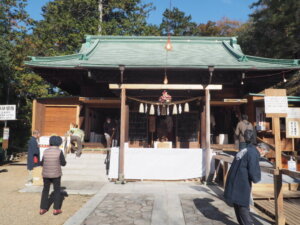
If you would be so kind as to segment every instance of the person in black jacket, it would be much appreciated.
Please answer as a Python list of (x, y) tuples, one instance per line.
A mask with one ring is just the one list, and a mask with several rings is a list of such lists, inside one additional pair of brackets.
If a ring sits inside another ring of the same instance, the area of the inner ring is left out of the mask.
[(268, 146), (264, 143), (260, 143), (255, 147), (254, 145), (250, 144), (245, 148), (237, 153), (233, 161), (228, 174), (225, 187), (224, 194), (225, 201), (230, 205), (233, 205), (238, 222), (242, 225), (252, 225), (253, 221), (250, 212), (250, 208), (249, 208), (251, 196), (251, 190), (252, 182), (255, 183), (259, 182), (261, 179), (261, 172), (260, 168), (259, 163), (260, 156), (264, 156), (269, 150)]
[(112, 143), (112, 139), (115, 134), (115, 125), (112, 121), (111, 118), (107, 117), (106, 121), (103, 126), (104, 134), (106, 140), (107, 146), (107, 148), (110, 148)]
[[(27, 163), (27, 167), (29, 174), (28, 180), (26, 184), (28, 187), (28, 185), (32, 185), (33, 180), (32, 173), (33, 168), (39, 166), (39, 159), (40, 151), (37, 139), (38, 139), (40, 135), (39, 131), (35, 130), (32, 133), (32, 137), (29, 139), (28, 144), (28, 148)], [(36, 161), (33, 159), (36, 158)]]

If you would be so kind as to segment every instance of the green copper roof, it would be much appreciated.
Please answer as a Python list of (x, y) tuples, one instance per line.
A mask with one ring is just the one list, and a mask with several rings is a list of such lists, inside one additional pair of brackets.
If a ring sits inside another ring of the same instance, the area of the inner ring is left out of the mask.
[(271, 59), (244, 55), (235, 37), (172, 37), (171, 40), (173, 46), (173, 50), (168, 52), (164, 48), (168, 37), (138, 36), (86, 36), (86, 43), (83, 44), (78, 54), (52, 57), (31, 57), (31, 61), (26, 61), (25, 64), (32, 67), (57, 68), (117, 68), (121, 65), (125, 65), (128, 68), (162, 68), (166, 67), (179, 68), (207, 68), (210, 64), (220, 69), (292, 69), (300, 69), (300, 60), (276, 59)]

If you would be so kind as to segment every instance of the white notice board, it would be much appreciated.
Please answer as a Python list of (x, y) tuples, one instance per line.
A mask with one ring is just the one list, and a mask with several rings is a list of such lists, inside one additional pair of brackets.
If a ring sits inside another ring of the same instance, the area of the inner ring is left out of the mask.
[(286, 120), (286, 138), (300, 138), (300, 108), (288, 108), (288, 112)]
[(287, 96), (266, 96), (264, 97), (265, 109), (265, 113), (268, 114), (278, 113), (279, 114), (286, 114), (288, 110), (288, 103)]
[(12, 120), (16, 120), (16, 105), (0, 105), (0, 119), (1, 121)]
[(300, 108), (296, 108), (297, 107), (293, 108), (288, 108), (287, 117), (287, 118), (291, 118), (300, 119)]

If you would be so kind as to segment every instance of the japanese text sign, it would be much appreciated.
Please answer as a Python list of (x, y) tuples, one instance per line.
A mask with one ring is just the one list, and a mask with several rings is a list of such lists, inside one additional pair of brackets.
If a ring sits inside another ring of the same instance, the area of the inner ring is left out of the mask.
[(16, 118), (16, 105), (0, 105), (0, 120), (4, 121), (9, 120), (15, 120)]

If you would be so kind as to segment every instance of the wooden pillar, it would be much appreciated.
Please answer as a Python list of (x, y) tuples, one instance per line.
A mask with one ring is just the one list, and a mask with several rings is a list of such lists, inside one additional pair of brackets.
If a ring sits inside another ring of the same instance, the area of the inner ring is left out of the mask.
[(119, 159), (119, 167), (118, 180), (120, 183), (124, 183), (124, 154), (125, 146), (126, 126), (126, 90), (127, 89), (123, 88), (121, 90), (121, 113), (120, 132), (120, 140)]
[(36, 117), (37, 111), (36, 113), (37, 109), (36, 111), (37, 106), (37, 102), (35, 98), (33, 101), (32, 108), (32, 131), (36, 130), (37, 129), (36, 126)]
[(88, 139), (90, 139), (90, 109), (87, 105), (85, 108), (85, 112), (84, 115), (85, 113), (84, 126), (85, 138)]
[(280, 118), (278, 117), (272, 117), (273, 128), (275, 141), (275, 151), (276, 157), (275, 166), (276, 168), (274, 176), (274, 189), (275, 209), (276, 221), (276, 225), (284, 225), (285, 223), (284, 211), (283, 206), (283, 200), (282, 179), (282, 171), (281, 173), (282, 165), (281, 147), (280, 128)]
[(125, 106), (126, 110), (126, 119), (125, 134), (125, 142), (128, 142), (129, 140), (129, 106), (127, 105)]
[(200, 129), (200, 147), (203, 149), (207, 148), (206, 147), (206, 117), (205, 110), (206, 112), (204, 102), (202, 102), (201, 116), (200, 120), (201, 118)]
[(248, 96), (247, 99), (247, 113), (249, 122), (252, 122), (250, 123), (255, 124), (256, 120), (255, 115), (255, 108), (253, 98), (253, 96)]
[(208, 181), (210, 173), (211, 161), (212, 152), (211, 151), (210, 133), (210, 93), (209, 89), (206, 89), (205, 92), (205, 104), (206, 124), (206, 161), (206, 181)]

